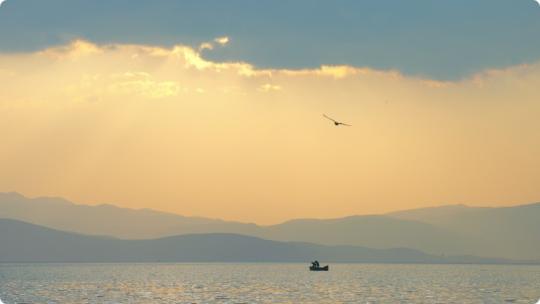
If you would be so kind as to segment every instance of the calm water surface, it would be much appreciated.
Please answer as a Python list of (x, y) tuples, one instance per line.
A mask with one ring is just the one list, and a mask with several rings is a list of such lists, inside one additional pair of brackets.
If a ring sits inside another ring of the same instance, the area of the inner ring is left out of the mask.
[(540, 297), (540, 266), (460, 265), (423, 265), (333, 264), (330, 272), (308, 272), (307, 265), (293, 264), (0, 264), (0, 298), (5, 304), (26, 303), (461, 303), (536, 303)]

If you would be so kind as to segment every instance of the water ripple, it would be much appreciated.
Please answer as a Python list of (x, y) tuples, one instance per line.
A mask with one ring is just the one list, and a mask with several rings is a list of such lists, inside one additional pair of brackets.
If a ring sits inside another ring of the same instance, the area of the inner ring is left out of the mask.
[(535, 303), (540, 297), (540, 266), (466, 265), (399, 265), (341, 264), (333, 265), (330, 272), (313, 273), (308, 271), (305, 265), (293, 264), (0, 264), (0, 297), (5, 304), (40, 303), (54, 304), (123, 303), (135, 304), (202, 303), (372, 303), (458, 303), (462, 304), (477, 303), (493, 304), (504, 303)]

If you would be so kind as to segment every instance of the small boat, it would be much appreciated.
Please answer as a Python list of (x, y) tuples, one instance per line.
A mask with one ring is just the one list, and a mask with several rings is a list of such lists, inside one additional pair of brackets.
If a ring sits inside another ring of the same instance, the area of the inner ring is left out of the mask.
[(329, 266), (327, 265), (323, 267), (311, 266), (309, 268), (310, 271), (327, 271), (329, 270)]

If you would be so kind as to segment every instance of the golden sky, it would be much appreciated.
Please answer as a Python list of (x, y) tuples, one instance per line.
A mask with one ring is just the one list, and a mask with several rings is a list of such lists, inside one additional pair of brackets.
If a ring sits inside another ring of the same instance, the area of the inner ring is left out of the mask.
[[(125, 207), (157, 209), (176, 213), (267, 224), (300, 217), (332, 217), (383, 212), (417, 207), (461, 203), (480, 206), (512, 205), (540, 201), (540, 63), (483, 72), (456, 82), (444, 82), (405, 76), (396, 71), (382, 71), (344, 66), (326, 66), (310, 70), (260, 70), (247, 63), (210, 62), (202, 58), (198, 50), (180, 45), (170, 49), (137, 45), (96, 45), (86, 41), (75, 41), (68, 45), (32, 53), (0, 54), (0, 191), (16, 191), (29, 196), (59, 196), (87, 204), (110, 203)], [(349, 123), (354, 127), (335, 127), (322, 117), (324, 113)], [(230, 41), (222, 37), (200, 47), (208, 51)]]

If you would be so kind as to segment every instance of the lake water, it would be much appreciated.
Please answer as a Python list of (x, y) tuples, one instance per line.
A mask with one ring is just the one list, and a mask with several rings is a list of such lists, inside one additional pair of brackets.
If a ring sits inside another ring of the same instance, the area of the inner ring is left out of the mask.
[(540, 298), (540, 266), (470, 265), (428, 265), (332, 264), (330, 272), (308, 272), (307, 265), (293, 264), (0, 264), (0, 298), (5, 304), (26, 303), (233, 303), (458, 303), (520, 303), (535, 304)]

